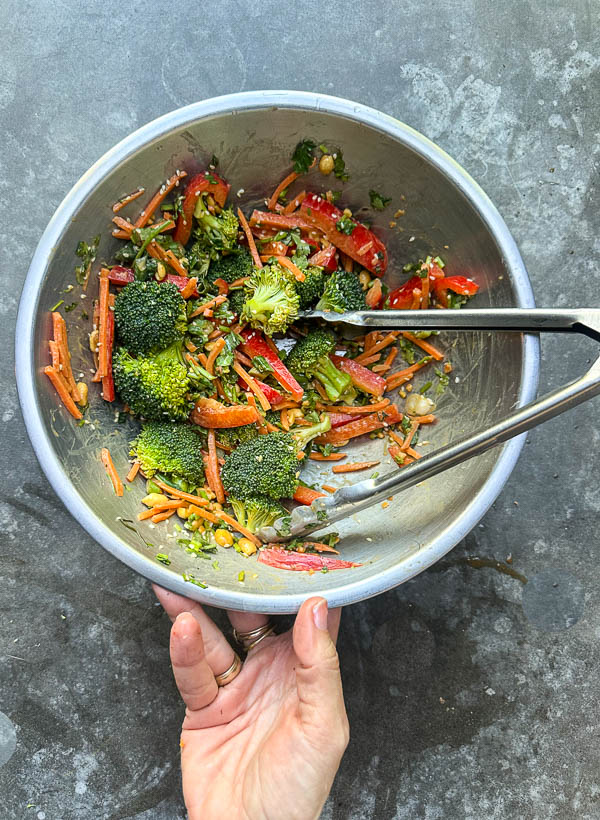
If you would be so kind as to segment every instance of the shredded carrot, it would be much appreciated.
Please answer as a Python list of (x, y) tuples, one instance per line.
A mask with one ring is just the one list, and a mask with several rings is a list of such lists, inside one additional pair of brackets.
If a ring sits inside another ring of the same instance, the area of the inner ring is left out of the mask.
[(216, 514), (195, 506), (189, 508), (190, 512), (192, 512), (199, 517), (209, 521), (214, 524), (218, 523), (219, 519), (217, 518)]
[(344, 271), (349, 272), (353, 272), (353, 262), (352, 258), (347, 255), (343, 253), (341, 254)]
[(394, 431), (392, 430), (388, 430), (388, 433), (392, 439), (399, 446), (400, 450), (404, 443), (404, 439), (398, 434)]
[[(181, 263), (172, 250), (168, 249), (165, 253), (165, 259), (170, 266), (175, 270), (177, 274), (184, 277), (188, 277), (188, 271)], [(151, 244), (157, 246), (155, 247), (160, 247), (154, 240)]]
[(411, 304), (411, 310), (415, 310), (420, 308), (421, 302), (422, 294), (420, 289), (413, 289), (413, 296)]
[(223, 337), (218, 338), (220, 339), (215, 340), (214, 344), (211, 350), (207, 359), (206, 370), (213, 376), (213, 369), (215, 361), (219, 354), (225, 346), (225, 341)]
[[(365, 335), (364, 340), (364, 354), (368, 353), (373, 345), (378, 341), (380, 335), (379, 331), (371, 331)], [(354, 340), (358, 342), (358, 339)]]
[(205, 354), (201, 352), (197, 354), (197, 357), (203, 367), (206, 368), (207, 362), (208, 360), (206, 354)]
[(166, 511), (173, 511), (182, 506), (184, 506), (180, 500), (177, 499), (172, 501), (168, 501), (154, 505), (150, 508), (141, 512), (137, 515), (138, 520), (145, 520), (152, 517), (158, 513)]
[(114, 488), (115, 494), (120, 497), (123, 496), (124, 489), (121, 481), (118, 475), (108, 448), (102, 448), (101, 453), (101, 459), (111, 480)]
[(422, 280), (422, 290), (421, 305), (423, 309), (427, 309), (429, 306), (429, 294), (430, 290), (429, 283), (429, 277), (428, 272)]
[[(369, 350), (369, 355), (365, 354), (361, 354), (361, 356), (356, 358), (356, 362), (360, 357), (360, 364), (365, 366), (376, 363), (380, 360), (381, 354), (379, 353), (375, 353), (371, 355), (371, 353)], [(366, 358), (362, 357), (366, 356)]]
[(326, 456), (321, 453), (317, 452), (311, 452), (309, 456), (310, 460), (321, 461), (338, 461), (343, 459), (347, 457), (347, 453), (332, 453)]
[(187, 176), (187, 172), (178, 170), (163, 184), (152, 198), (144, 210), (140, 214), (135, 223), (135, 228), (142, 228), (149, 222), (153, 214), (160, 205), (181, 179)]
[(129, 483), (133, 482), (140, 468), (140, 463), (136, 461), (132, 466), (126, 477), (126, 479)]
[(323, 386), (320, 382), (316, 381), (315, 380), (314, 385), (321, 398), (325, 401), (329, 401), (329, 397), (328, 397), (324, 387)]
[(389, 351), (387, 356), (383, 364), (388, 367), (391, 367), (398, 353), (398, 348), (394, 347)]
[(422, 361), (414, 364), (400, 371), (395, 372), (387, 378), (386, 382), (388, 385), (388, 389), (391, 389), (390, 384), (391, 382), (395, 382), (398, 378), (402, 378), (407, 380), (413, 376), (417, 371), (428, 364), (428, 361)]
[(283, 208), (282, 213), (286, 215), (293, 213), (299, 206), (305, 198), (307, 194), (306, 191), (302, 191), (297, 195)]
[(408, 432), (401, 447), (401, 451), (407, 451), (410, 447), (410, 445), (419, 427), (418, 423), (413, 421), (411, 428)]
[(248, 367), (252, 367), (252, 361), (249, 357), (242, 353), (238, 349), (234, 353), (234, 358), (243, 365)]
[(51, 357), (51, 363), (53, 368), (58, 372), (60, 371), (60, 357), (57, 342), (53, 340), (49, 340), (49, 346)]
[(131, 202), (135, 200), (142, 195), (146, 191), (142, 186), (135, 191), (131, 193), (126, 195), (119, 200), (113, 204), (112, 209), (114, 213), (118, 213), (121, 209)]
[(268, 433), (274, 432), (278, 432), (279, 428), (275, 425), (269, 422), (266, 422), (266, 429)]
[(337, 490), (337, 488), (330, 485), (324, 485), (326, 484), (322, 485), (322, 489), (330, 493), (335, 493)]
[(428, 424), (436, 422), (438, 420), (434, 414), (428, 414), (423, 416), (418, 416), (412, 417), (412, 421), (416, 422), (420, 424)]
[(381, 461), (367, 461), (365, 462), (355, 462), (332, 466), (332, 472), (336, 474), (355, 472), (368, 469), (377, 466)]
[(192, 276), (187, 283), (181, 291), (182, 298), (187, 299), (191, 297), (195, 290), (197, 285), (197, 278)]
[(280, 424), (283, 429), (288, 433), (290, 428), (288, 417), (288, 411), (284, 409), (280, 413)]
[(242, 287), (249, 279), (251, 277), (242, 277), (238, 279), (233, 281), (229, 286), (229, 290), (236, 288)]
[(196, 345), (188, 339), (186, 339), (185, 342), (185, 346), (187, 350), (191, 353), (195, 353), (198, 349)]
[(43, 371), (49, 378), (56, 390), (61, 400), (71, 415), (76, 419), (81, 419), (82, 415), (72, 398), (67, 387), (66, 383), (60, 373), (51, 366), (46, 366)]
[(217, 511), (216, 516), (246, 537), (256, 545), (261, 547), (261, 542), (254, 534), (237, 522), (237, 520), (231, 516), (221, 511)]
[(304, 547), (312, 548), (319, 552), (325, 552), (334, 553), (340, 555), (339, 551), (325, 543), (319, 542), (306, 541), (303, 544)]
[(428, 342), (415, 336), (411, 333), (405, 330), (402, 334), (404, 338), (416, 345), (433, 357), (437, 361), (444, 359), (444, 354)]
[(170, 510), (166, 510), (158, 513), (154, 515), (151, 519), (153, 523), (159, 523), (167, 519), (175, 513), (175, 509)]
[(108, 346), (107, 342), (108, 330), (109, 292), (109, 281), (108, 277), (109, 273), (108, 269), (103, 268), (100, 272), (99, 287), (99, 333), (98, 350), (99, 356), (98, 375), (103, 378), (108, 374)]
[(420, 459), (422, 456), (422, 454), (416, 451), (412, 448), (408, 447), (405, 452), (410, 456), (411, 456), (415, 459)]
[(316, 408), (321, 411), (332, 413), (341, 413), (355, 415), (360, 415), (374, 413), (387, 407), (390, 403), (390, 399), (383, 399), (380, 401), (375, 403), (362, 406), (349, 406), (337, 405), (331, 406), (318, 403), (316, 404)]
[(120, 217), (113, 217), (112, 222), (118, 226), (118, 227), (126, 237), (130, 236), (134, 229), (134, 225), (130, 222)]
[(215, 494), (216, 498), (219, 503), (224, 503), (225, 499), (225, 495), (221, 479), (216, 448), (216, 442), (214, 429), (208, 429), (208, 449), (207, 468), (206, 472), (207, 478), (210, 488)]
[(162, 482), (153, 475), (152, 481), (164, 491), (171, 495), (185, 500), (199, 506), (208, 506), (209, 502), (208, 500), (179, 490), (168, 485)]
[(391, 369), (390, 366), (384, 363), (382, 364), (377, 364), (372, 367), (373, 372), (380, 374), (380, 375), (387, 372), (387, 371)]
[(274, 410), (278, 411), (290, 409), (296, 409), (300, 407), (300, 403), (289, 400), (291, 401), (285, 401), (278, 404), (273, 407)]
[(271, 409), (271, 406), (264, 393), (257, 383), (244, 369), (238, 361), (234, 361), (233, 366), (234, 371), (243, 379), (257, 397), (262, 408), (265, 412)]
[(257, 250), (255, 241), (247, 221), (243, 213), (239, 207), (237, 210), (239, 220), (247, 240), (249, 249), (256, 267), (262, 268), (262, 262), (259, 254)]
[(280, 194), (291, 184), (298, 178), (299, 174), (293, 171), (285, 177), (277, 186), (273, 192), (267, 203), (267, 208), (271, 211), (275, 209)]
[(71, 357), (68, 347), (67, 330), (65, 321), (59, 312), (54, 312), (52, 315), (54, 335), (54, 341), (56, 342), (60, 366), (58, 369), (63, 377), (70, 392), (76, 403), (79, 398), (77, 387), (73, 375), (71, 365)]
[(225, 296), (219, 295), (197, 307), (189, 316), (189, 319), (195, 318), (197, 316), (203, 313), (205, 309), (218, 306), (224, 302), (226, 298)]
[(296, 280), (302, 282), (306, 279), (304, 272), (289, 259), (285, 256), (276, 256), (275, 258), (279, 264), (285, 267), (292, 272)]
[(362, 354), (355, 358), (354, 362), (364, 364), (364, 359), (383, 349), (396, 341), (397, 334), (392, 332), (387, 334), (382, 340), (378, 341)]

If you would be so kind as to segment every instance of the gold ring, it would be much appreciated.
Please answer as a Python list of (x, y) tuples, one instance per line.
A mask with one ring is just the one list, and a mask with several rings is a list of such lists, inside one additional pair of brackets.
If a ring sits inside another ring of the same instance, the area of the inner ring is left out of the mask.
[(234, 653), (233, 661), (230, 667), (224, 672), (218, 675), (215, 675), (215, 680), (218, 686), (222, 687), (232, 682), (239, 674), (242, 668), (242, 662), (237, 653)]
[(245, 632), (240, 632), (234, 628), (233, 634), (236, 641), (248, 652), (259, 644), (262, 640), (270, 635), (274, 632), (275, 626), (268, 622), (256, 628)]

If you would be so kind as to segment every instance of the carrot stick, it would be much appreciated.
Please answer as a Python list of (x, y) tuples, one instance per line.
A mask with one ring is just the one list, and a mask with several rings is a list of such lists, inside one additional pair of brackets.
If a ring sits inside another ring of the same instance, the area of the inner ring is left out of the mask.
[(250, 277), (248, 276), (246, 277), (242, 277), (238, 279), (233, 281), (229, 286), (229, 290), (236, 288), (238, 288), (242, 286), (248, 281)]
[(332, 472), (337, 474), (354, 472), (368, 469), (377, 466), (381, 461), (366, 461), (364, 462), (358, 462), (348, 463), (341, 465), (336, 465), (332, 468)]
[(108, 269), (102, 268), (100, 273), (99, 286), (99, 335), (98, 348), (99, 358), (98, 371), (97, 375), (103, 378), (108, 374), (108, 346), (107, 342), (108, 330), (109, 294), (109, 281), (108, 277), (109, 273)]
[(398, 434), (394, 431), (389, 429), (388, 433), (392, 439), (399, 447), (400, 448), (402, 447), (404, 443), (404, 439)]
[(389, 352), (383, 364), (388, 367), (390, 367), (394, 361), (398, 353), (398, 348), (392, 348)]
[(444, 358), (444, 354), (437, 349), (437, 348), (426, 341), (415, 336), (411, 333), (407, 331), (403, 331), (402, 334), (406, 339), (419, 347), (434, 358), (437, 362)]
[(372, 347), (378, 340), (380, 335), (378, 331), (370, 331), (364, 338), (364, 353), (370, 353)]
[(422, 280), (422, 288), (421, 307), (426, 310), (429, 306), (429, 293), (430, 289), (429, 284), (429, 275), (428, 272)]
[(292, 272), (296, 280), (301, 282), (305, 280), (305, 275), (302, 270), (295, 265), (291, 260), (284, 256), (275, 256), (276, 259), (279, 264), (285, 267)]
[(312, 548), (319, 552), (325, 552), (334, 553), (340, 555), (339, 551), (325, 543), (319, 542), (306, 541), (303, 544), (304, 547)]
[(438, 420), (434, 414), (428, 414), (423, 416), (418, 416), (412, 417), (412, 421), (416, 422), (420, 424), (428, 424), (436, 422)]
[(281, 410), (280, 415), (280, 424), (283, 429), (288, 433), (290, 428), (288, 417), (288, 410)]
[(392, 332), (388, 334), (381, 340), (374, 344), (367, 350), (354, 359), (357, 363), (365, 364), (364, 363), (365, 358), (369, 357), (375, 353), (396, 342), (396, 334)]
[(224, 503), (225, 499), (225, 495), (221, 479), (216, 448), (216, 441), (214, 429), (209, 429), (208, 434), (207, 478), (210, 488), (215, 493), (218, 503)]
[(300, 504), (309, 505), (316, 499), (320, 497), (324, 497), (324, 493), (299, 485), (294, 493), (293, 499)]
[(53, 340), (49, 340), (49, 346), (51, 357), (51, 365), (56, 371), (60, 371), (60, 357), (57, 342)]
[(407, 451), (410, 447), (410, 445), (419, 427), (419, 423), (413, 422), (411, 428), (407, 434), (401, 447), (401, 451)]
[(300, 404), (296, 402), (289, 400), (291, 401), (285, 401), (278, 404), (273, 407), (274, 410), (278, 411), (290, 409), (296, 409), (300, 407)]
[(166, 510), (157, 514), (153, 515), (151, 519), (153, 523), (158, 523), (170, 517), (175, 513), (175, 509)]
[(185, 300), (191, 297), (195, 290), (197, 285), (197, 278), (192, 276), (187, 283), (181, 291), (181, 295)]
[(52, 313), (54, 336), (54, 341), (56, 342), (60, 365), (59, 370), (64, 379), (71, 394), (77, 403), (79, 397), (77, 387), (73, 375), (71, 365), (71, 358), (68, 346), (66, 322), (59, 312)]
[(215, 514), (220, 519), (231, 526), (256, 545), (260, 546), (262, 542), (252, 533), (247, 529), (237, 522), (237, 520), (228, 514), (218, 510)]
[(51, 366), (44, 367), (44, 372), (51, 381), (64, 405), (71, 415), (76, 419), (81, 419), (82, 415), (72, 398), (67, 387), (66, 383), (58, 370)]
[[(184, 277), (188, 277), (188, 271), (181, 263), (172, 250), (168, 249), (165, 253), (165, 261), (175, 270), (177, 274)], [(161, 247), (154, 240), (151, 244), (157, 247)]]
[(182, 502), (177, 499), (173, 501), (169, 501), (155, 505), (148, 509), (141, 512), (137, 515), (138, 520), (145, 520), (152, 517), (158, 513), (166, 511), (173, 511), (182, 506)]
[(116, 495), (120, 497), (123, 496), (124, 489), (121, 481), (116, 471), (112, 458), (108, 449), (106, 448), (102, 448), (101, 453), (101, 459), (106, 471), (112, 482), (114, 489)]
[(197, 307), (189, 316), (190, 319), (194, 318), (204, 312), (204, 310), (217, 306), (224, 302), (226, 298), (225, 296), (219, 295)]
[(242, 353), (238, 349), (234, 353), (235, 359), (247, 367), (252, 367), (252, 361), (249, 357)]
[(267, 203), (267, 206), (270, 211), (274, 210), (280, 194), (292, 183), (298, 178), (299, 174), (293, 171), (285, 177), (277, 186), (273, 192)]
[(163, 184), (152, 198), (144, 210), (140, 214), (135, 223), (136, 228), (144, 227), (149, 221), (155, 211), (174, 187), (178, 184), (179, 180), (187, 176), (187, 172), (178, 170)]
[(259, 254), (257, 250), (255, 241), (247, 221), (243, 213), (239, 207), (237, 210), (239, 220), (247, 240), (248, 244), (255, 266), (262, 269), (262, 262)]
[(416, 451), (412, 448), (408, 447), (405, 452), (410, 456), (411, 456), (415, 459), (418, 459), (422, 458), (422, 454)]
[(353, 415), (360, 415), (372, 413), (383, 409), (390, 404), (390, 399), (383, 399), (380, 401), (375, 403), (362, 406), (345, 406), (341, 405), (333, 406), (323, 405), (320, 403), (315, 404), (317, 409), (324, 412), (337, 413), (343, 413)]
[(330, 493), (335, 493), (337, 490), (337, 488), (330, 485), (327, 485), (323, 484), (322, 486), (322, 490), (323, 489)]
[(219, 354), (225, 346), (225, 340), (222, 336), (219, 339), (215, 340), (214, 345), (211, 350), (207, 359), (206, 370), (213, 376), (213, 369), (215, 361)]
[(386, 379), (387, 389), (392, 389), (392, 383), (394, 383), (401, 379), (407, 380), (413, 376), (416, 372), (429, 363), (429, 360), (418, 362), (400, 371), (395, 372)]
[(112, 222), (116, 224), (121, 231), (128, 237), (130, 236), (134, 229), (134, 225), (127, 220), (120, 217), (113, 217)]
[(214, 524), (214, 523), (218, 523), (219, 520), (215, 514), (201, 508), (194, 506), (193, 511), (191, 507), (189, 512), (192, 512), (199, 517), (209, 521)]
[(125, 479), (129, 482), (133, 482), (140, 468), (140, 463), (136, 461), (132, 466)]
[(165, 492), (171, 495), (185, 500), (199, 506), (208, 506), (209, 502), (207, 499), (184, 492), (170, 486), (162, 482), (154, 476), (150, 479)]
[(345, 272), (353, 272), (353, 261), (347, 254), (341, 253), (342, 260), (343, 266)]
[(141, 187), (135, 191), (131, 193), (126, 195), (119, 200), (113, 204), (112, 209), (114, 213), (118, 213), (121, 209), (131, 202), (135, 200), (139, 197), (145, 192), (145, 188)]
[(347, 457), (347, 453), (333, 453), (327, 456), (322, 454), (318, 452), (311, 452), (309, 456), (310, 460), (321, 461), (338, 461), (343, 459)]
[(302, 191), (297, 195), (283, 208), (282, 213), (285, 215), (293, 213), (299, 206), (306, 197), (306, 191)]
[(271, 405), (262, 390), (256, 382), (244, 369), (238, 361), (234, 361), (233, 366), (234, 371), (243, 379), (257, 397), (260, 403), (262, 408), (265, 412), (271, 409)]
[(413, 289), (413, 296), (411, 304), (411, 309), (414, 310), (419, 309), (421, 304), (422, 293), (420, 289)]

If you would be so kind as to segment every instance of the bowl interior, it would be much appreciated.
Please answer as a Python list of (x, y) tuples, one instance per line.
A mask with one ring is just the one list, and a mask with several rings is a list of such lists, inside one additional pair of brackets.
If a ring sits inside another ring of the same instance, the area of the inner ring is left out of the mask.
[[(150, 195), (174, 169), (201, 170), (216, 154), (220, 171), (232, 184), (232, 199), (245, 209), (261, 204), (289, 166), (292, 150), (300, 139), (309, 138), (342, 150), (350, 178), (346, 184), (313, 171), (306, 187), (343, 189), (343, 203), (372, 224), (388, 246), (391, 260), (386, 281), (391, 288), (407, 279), (401, 266), (429, 254), (443, 256), (449, 274), (471, 275), (481, 286), (475, 306), (518, 306), (519, 293), (504, 253), (470, 199), (441, 168), (399, 137), (352, 117), (324, 110), (264, 106), (197, 118), (156, 136), (118, 162), (59, 225), (60, 234), (44, 264), (31, 271), (36, 283), (32, 333), (35, 407), (24, 407), (25, 416), (42, 420), (41, 436), (51, 451), (55, 465), (49, 473), (57, 491), (68, 486), (72, 513), (108, 548), (138, 570), (172, 588), (202, 599), (241, 608), (290, 612), (304, 596), (319, 592), (340, 604), (365, 597), (401, 581), (439, 557), (440, 543), (446, 552), (462, 535), (460, 523), (490, 478), (502, 451), (498, 449), (400, 494), (384, 510), (379, 505), (336, 527), (343, 537), (343, 556), (363, 565), (350, 571), (314, 574), (277, 571), (230, 551), (219, 550), (217, 564), (190, 556), (177, 543), (172, 520), (157, 526), (136, 521), (145, 487), (139, 480), (128, 486), (122, 499), (116, 498), (99, 460), (100, 447), (108, 446), (121, 476), (128, 471), (128, 443), (138, 428), (133, 421), (118, 422), (116, 409), (107, 406), (91, 384), (89, 422), (78, 427), (60, 405), (42, 370), (48, 362), (47, 341), (50, 335), (50, 308), (61, 299), (78, 305), (67, 316), (74, 371), (90, 381), (92, 362), (87, 340), (90, 324), (82, 315), (84, 309), (90, 316), (95, 282), (86, 295), (78, 288), (64, 292), (74, 282), (75, 250), (78, 241), (101, 233), (98, 261), (110, 260), (119, 243), (111, 237), (112, 202), (142, 184)], [(448, 387), (438, 399), (439, 424), (423, 431), (424, 454), (501, 418), (518, 402), (524, 366), (524, 342), (521, 334), (445, 334), (435, 342), (446, 351), (453, 367)], [(378, 472), (396, 469), (387, 453), (386, 439), (363, 440), (350, 447), (349, 460), (381, 460)], [(340, 484), (332, 479), (329, 468), (313, 461), (303, 475), (304, 480)], [(392, 204), (381, 214), (368, 209), (370, 188), (392, 198)], [(183, 583), (182, 572), (190, 573), (208, 585), (207, 591)], [(157, 553), (168, 553), (172, 563), (167, 568), (154, 561)], [(432, 376), (429, 369), (425, 377), (415, 379), (415, 389)], [(144, 197), (124, 213), (135, 214)], [(245, 583), (238, 582), (239, 570), (245, 570)]]

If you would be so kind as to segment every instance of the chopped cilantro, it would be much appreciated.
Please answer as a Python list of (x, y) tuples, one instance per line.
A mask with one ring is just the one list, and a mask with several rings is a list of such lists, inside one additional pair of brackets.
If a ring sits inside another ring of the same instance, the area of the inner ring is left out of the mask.
[(338, 150), (334, 158), (334, 176), (344, 182), (346, 182), (349, 178), (349, 174), (345, 171), (346, 167), (342, 152), (341, 150)]
[(76, 308), (78, 304), (77, 302), (73, 302), (64, 307), (65, 312), (70, 312)]
[(449, 383), (449, 378), (448, 374), (444, 373), (438, 369), (435, 369), (435, 374), (438, 378), (435, 390), (435, 395), (441, 395), (445, 390)]
[(311, 140), (304, 140), (298, 143), (292, 155), (293, 169), (297, 174), (307, 173), (314, 157), (314, 152), (317, 144)]
[(369, 192), (370, 201), (371, 205), (375, 210), (379, 211), (383, 211), (391, 202), (391, 198), (385, 197), (381, 194), (372, 189)]
[(342, 218), (336, 222), (336, 227), (338, 231), (347, 235), (351, 235), (355, 228), (356, 224), (352, 219), (346, 216), (342, 216)]
[(171, 560), (170, 559), (166, 554), (162, 553), (157, 553), (155, 557), (157, 561), (167, 566), (171, 564)]
[(82, 264), (75, 268), (75, 276), (78, 284), (83, 285), (88, 278), (92, 265), (95, 260), (100, 240), (100, 235), (96, 235), (89, 244), (83, 240), (78, 243), (75, 253), (82, 260)]

